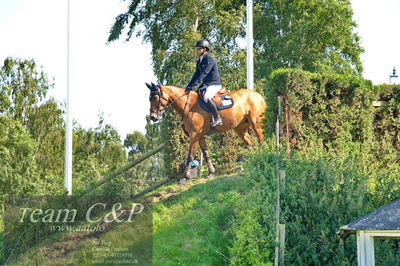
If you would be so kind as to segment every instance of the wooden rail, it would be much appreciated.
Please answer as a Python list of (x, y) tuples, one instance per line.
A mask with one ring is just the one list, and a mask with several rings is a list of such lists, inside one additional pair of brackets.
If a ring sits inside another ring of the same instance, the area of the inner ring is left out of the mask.
[(145, 194), (155, 189), (156, 189), (161, 186), (168, 182), (170, 180), (167, 176), (167, 178), (165, 178), (156, 183), (145, 189), (130, 197), (133, 199), (137, 198), (144, 195)]
[(157, 147), (141, 156), (141, 157), (134, 160), (122, 167), (117, 169), (114, 171), (106, 175), (105, 177), (95, 184), (88, 187), (80, 194), (84, 195), (92, 191), (98, 187), (102, 185), (111, 179), (114, 178), (119, 175), (126, 171), (145, 160), (155, 154), (161, 151), (165, 146), (164, 142), (163, 144), (158, 145)]

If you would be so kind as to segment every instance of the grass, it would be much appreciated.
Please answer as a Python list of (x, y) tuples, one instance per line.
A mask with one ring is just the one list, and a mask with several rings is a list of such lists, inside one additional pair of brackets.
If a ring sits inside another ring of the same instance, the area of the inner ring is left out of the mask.
[(236, 176), (228, 176), (212, 180), (206, 183), (193, 186), (188, 190), (171, 199), (155, 205), (153, 210), (154, 234), (154, 265), (221, 265), (228, 264), (228, 259), (229, 255), (228, 248), (231, 241), (231, 237), (229, 231), (232, 213), (232, 204), (240, 195), (238, 191), (240, 178)]
[[(241, 176), (232, 175), (207, 179), (193, 180), (183, 187), (178, 186), (174, 183), (162, 187), (135, 201), (141, 201), (153, 207), (148, 209), (152, 219), (152, 232), (143, 229), (150, 227), (145, 223), (124, 223), (113, 225), (104, 233), (96, 236), (92, 236), (82, 233), (68, 233), (62, 236), (62, 240), (47, 239), (20, 256), (8, 265), (94, 265), (94, 260), (99, 258), (104, 261), (117, 256), (118, 252), (112, 254), (105, 252), (93, 252), (93, 248), (119, 247), (124, 250), (123, 254), (136, 252), (135, 257), (147, 254), (144, 249), (151, 248), (152, 252), (151, 260), (153, 265), (229, 265), (229, 249), (232, 239), (230, 231), (234, 203), (239, 198), (241, 193), (240, 182)], [(148, 262), (149, 258), (138, 258)], [(128, 263), (118, 265), (133, 265)]]

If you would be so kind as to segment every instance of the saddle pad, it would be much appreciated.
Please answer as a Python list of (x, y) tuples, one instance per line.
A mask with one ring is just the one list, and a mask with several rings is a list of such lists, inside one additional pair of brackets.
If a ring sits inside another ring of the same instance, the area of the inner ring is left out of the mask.
[[(234, 102), (232, 98), (229, 94), (224, 95), (220, 96), (221, 102), (221, 104), (217, 106), (217, 110), (222, 110), (230, 108), (234, 105)], [(211, 112), (210, 108), (207, 105), (199, 96), (199, 104), (203, 110), (204, 109), (207, 112)]]

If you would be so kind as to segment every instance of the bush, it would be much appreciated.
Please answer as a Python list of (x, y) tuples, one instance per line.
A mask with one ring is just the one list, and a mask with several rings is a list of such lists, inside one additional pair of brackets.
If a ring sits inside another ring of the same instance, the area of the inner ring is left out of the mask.
[(386, 156), (395, 153), (399, 154), (400, 148), (400, 85), (381, 85), (376, 87), (374, 99), (377, 100), (386, 101), (386, 105), (374, 109), (373, 116), (374, 132), (377, 140), (380, 144), (380, 153), (378, 154), (383, 161), (393, 162), (393, 159), (399, 161), (400, 157), (392, 157)]
[(174, 111), (168, 110), (164, 119), (161, 125), (161, 134), (166, 147), (163, 151), (163, 156), (165, 168), (165, 173), (169, 178), (176, 179), (180, 179), (179, 175), (182, 175), (183, 171), (183, 163), (187, 157), (188, 145), (188, 141), (185, 140), (185, 137), (181, 127), (181, 119), (178, 114)]
[[(284, 166), (286, 170), (286, 181), (285, 188), (281, 194), (281, 223), (286, 223), (286, 237), (285, 262), (289, 265), (347, 265), (354, 264), (356, 260), (356, 243), (353, 235), (346, 241), (341, 240), (335, 233), (339, 227), (366, 213), (372, 209), (371, 199), (365, 177), (354, 167), (356, 159), (325, 156), (307, 156), (303, 154), (295, 154), (291, 160), (284, 161)], [(237, 219), (234, 227), (235, 241), (231, 251), (232, 258), (235, 263), (251, 265), (272, 262), (274, 261), (277, 186), (276, 179), (276, 155), (268, 151), (258, 150), (245, 165), (245, 185), (253, 188), (252, 192), (245, 196), (238, 204), (236, 208)]]

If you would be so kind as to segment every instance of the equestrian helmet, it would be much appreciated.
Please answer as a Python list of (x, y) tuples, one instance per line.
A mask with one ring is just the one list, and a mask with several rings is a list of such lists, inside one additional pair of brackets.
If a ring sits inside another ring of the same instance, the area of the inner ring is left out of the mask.
[(195, 47), (201, 47), (207, 49), (205, 50), (210, 50), (210, 45), (208, 41), (206, 40), (200, 40), (196, 43)]

